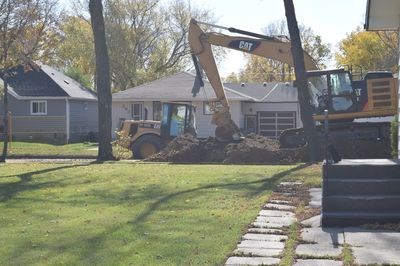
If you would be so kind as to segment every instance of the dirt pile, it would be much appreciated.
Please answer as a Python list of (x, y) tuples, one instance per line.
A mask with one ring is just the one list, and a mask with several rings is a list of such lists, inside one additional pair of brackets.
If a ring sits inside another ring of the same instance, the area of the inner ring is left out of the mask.
[(306, 147), (295, 149), (279, 149), (279, 144), (278, 142), (256, 134), (250, 134), (242, 141), (234, 143), (223, 143), (219, 142), (214, 138), (210, 137), (206, 139), (198, 139), (189, 134), (184, 134), (170, 142), (161, 152), (147, 159), (147, 161), (159, 161), (195, 163), (200, 162), (231, 163), (284, 163), (303, 162), (308, 159), (307, 151)]

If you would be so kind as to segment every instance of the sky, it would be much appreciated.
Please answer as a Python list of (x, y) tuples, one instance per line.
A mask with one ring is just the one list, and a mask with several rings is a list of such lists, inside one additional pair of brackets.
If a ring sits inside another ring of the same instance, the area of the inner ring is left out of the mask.
[[(295, 7), (297, 21), (312, 29), (316, 34), (321, 36), (323, 42), (331, 44), (332, 51), (336, 52), (339, 41), (346, 37), (347, 34), (355, 30), (359, 26), (363, 26), (365, 20), (366, 0), (293, 0)], [(272, 22), (286, 20), (283, 0), (245, 0), (241, 1), (235, 0), (190, 0), (191, 5), (206, 8), (212, 10), (217, 20), (217, 25), (232, 27), (249, 31), (254, 32), (262, 33), (262, 29)], [(220, 73), (222, 78), (232, 72), (237, 72), (244, 66), (245, 62), (242, 52), (226, 49), (226, 56), (219, 66)], [(329, 67), (335, 67), (334, 60), (329, 65)], [(233, 33), (227, 32), (221, 32), (230, 35)]]

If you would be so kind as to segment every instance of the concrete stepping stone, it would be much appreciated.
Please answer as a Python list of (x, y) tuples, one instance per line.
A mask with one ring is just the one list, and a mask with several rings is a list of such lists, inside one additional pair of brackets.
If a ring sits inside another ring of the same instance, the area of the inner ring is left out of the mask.
[(301, 222), (301, 224), (307, 227), (316, 228), (320, 227), (321, 225), (321, 215), (317, 215), (315, 216), (314, 216)]
[(296, 250), (296, 254), (301, 256), (318, 257), (334, 256), (338, 256), (340, 255), (342, 251), (342, 247), (341, 246), (337, 246), (322, 244), (301, 244), (297, 246)]
[(291, 217), (274, 217), (262, 216), (258, 216), (255, 221), (256, 222), (260, 222), (277, 224), (281, 224), (285, 226), (288, 226), (293, 223), (296, 219)]
[(282, 242), (271, 242), (267, 241), (249, 240), (244, 240), (238, 244), (237, 247), (240, 248), (250, 248), (269, 249), (279, 249), (283, 250), (284, 246), (284, 243)]
[(352, 246), (353, 253), (357, 264), (400, 264), (400, 232), (384, 230), (368, 230), (359, 228), (345, 228), (344, 231), (346, 242)]
[(277, 229), (281, 229), (288, 226), (286, 226), (281, 223), (275, 223), (259, 222), (254, 222), (250, 225), (253, 227), (258, 228)]
[(302, 185), (302, 182), (298, 181), (294, 181), (290, 182), (292, 181), (288, 181), (286, 182), (282, 182), (277, 186), (297, 186)]
[(229, 266), (236, 265), (276, 265), (280, 263), (280, 259), (276, 258), (262, 257), (229, 257), (225, 265)]
[(311, 198), (308, 206), (311, 207), (321, 207), (322, 205), (322, 188), (310, 188), (309, 190), (310, 196)]
[(299, 259), (292, 265), (297, 266), (340, 266), (344, 264), (340, 261), (331, 260), (315, 259), (309, 259), (305, 260)]
[(234, 256), (249, 257), (267, 257), (280, 256), (281, 252), (282, 254), (282, 249), (267, 249), (249, 248), (239, 248), (235, 250), (234, 250), (233, 254)]
[(286, 205), (290, 205), (291, 203), (290, 201), (282, 200), (270, 200), (269, 203), (278, 204)]
[(247, 233), (241, 238), (244, 240), (249, 240), (268, 241), (273, 241), (278, 242), (285, 241), (287, 238), (287, 236), (283, 235), (264, 234), (259, 234)]
[(264, 234), (283, 234), (283, 231), (279, 229), (262, 228), (249, 228), (247, 232), (249, 233)]
[(371, 245), (370, 247), (352, 247), (353, 253), (354, 258), (355, 256), (355, 263), (359, 265), (375, 264), (378, 265), (392, 265), (392, 264), (396, 265), (400, 264), (400, 252), (399, 247), (394, 246), (390, 249), (384, 249), (386, 248), (381, 249), (379, 246), (375, 246)]
[(319, 244), (330, 245), (334, 245), (343, 244), (344, 242), (344, 236), (343, 229), (341, 228), (304, 228), (301, 233), (301, 236), (304, 241), (315, 242)]
[(264, 205), (264, 208), (267, 209), (284, 210), (291, 210), (295, 209), (295, 207), (290, 205), (275, 204), (271, 203), (266, 203), (268, 204)]
[(345, 228), (344, 232), (346, 239), (346, 243), (347, 243), (353, 246), (364, 247), (369, 247), (373, 246), (375, 247), (379, 247), (379, 249), (389, 249), (396, 248), (400, 249), (400, 232), (391, 231), (385, 230), (369, 230), (356, 227), (351, 228)]
[(259, 216), (279, 217), (295, 217), (294, 213), (293, 212), (278, 210), (262, 210), (259, 212)]

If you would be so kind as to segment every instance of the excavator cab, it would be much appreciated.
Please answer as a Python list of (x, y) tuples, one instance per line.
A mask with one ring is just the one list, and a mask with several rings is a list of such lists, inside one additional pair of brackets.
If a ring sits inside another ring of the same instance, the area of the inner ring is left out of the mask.
[(310, 103), (314, 110), (314, 120), (322, 122), (324, 110), (329, 110), (329, 120), (351, 121), (357, 118), (387, 116), (393, 115), (397, 109), (397, 103), (396, 82), (391, 72), (370, 72), (365, 75), (364, 79), (356, 81), (352, 81), (352, 76), (349, 71), (342, 69), (336, 69), (332, 70), (326, 70), (308, 71), (308, 88), (310, 93), (311, 99)]
[(351, 76), (349, 72), (341, 69), (334, 69), (336, 70), (313, 71), (308, 71), (308, 88), (310, 93), (311, 99), (310, 103), (313, 108), (316, 115), (323, 115), (324, 110), (329, 110), (330, 115), (331, 114), (354, 112), (357, 110), (357, 103), (354, 91), (352, 85)]
[(189, 133), (196, 137), (195, 118), (195, 108), (191, 104), (185, 103), (163, 103), (162, 108), (161, 133), (161, 137), (167, 140), (172, 139), (185, 133)]

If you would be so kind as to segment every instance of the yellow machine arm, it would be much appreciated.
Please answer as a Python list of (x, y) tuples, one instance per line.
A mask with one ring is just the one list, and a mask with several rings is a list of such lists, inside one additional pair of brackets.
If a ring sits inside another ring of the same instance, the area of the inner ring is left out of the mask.
[[(189, 44), (193, 55), (196, 56), (215, 92), (216, 96), (222, 107), (218, 110), (214, 110), (213, 123), (217, 125), (216, 134), (217, 138), (228, 141), (242, 138), (240, 130), (232, 120), (229, 109), (229, 103), (223, 86), (221, 80), (212, 51), (211, 45), (214, 45), (228, 48), (283, 62), (293, 66), (293, 59), (290, 51), (291, 47), (290, 42), (284, 42), (275, 38), (252, 33), (230, 28), (224, 28), (229, 30), (233, 29), (236, 32), (254, 36), (260, 38), (239, 37), (226, 35), (214, 32), (209, 32), (205, 33), (199, 26), (200, 23), (193, 19), (191, 19), (189, 27)], [(312, 58), (306, 53), (304, 53), (305, 65), (307, 70), (316, 70), (318, 69)]]

